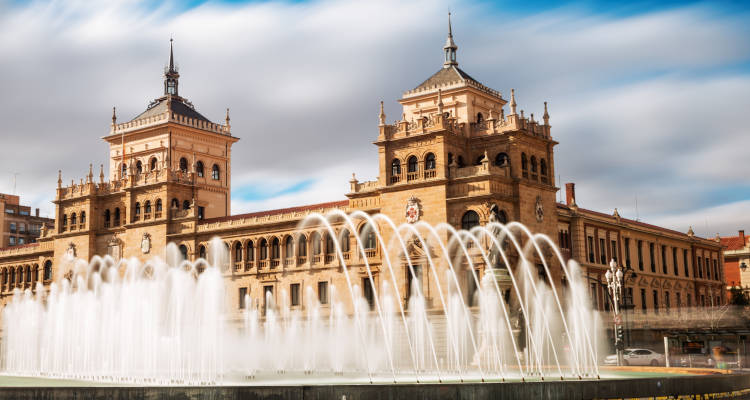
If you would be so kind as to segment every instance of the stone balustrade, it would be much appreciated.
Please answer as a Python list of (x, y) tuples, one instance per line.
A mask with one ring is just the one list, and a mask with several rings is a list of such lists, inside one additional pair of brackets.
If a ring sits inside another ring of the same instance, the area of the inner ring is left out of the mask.
[(186, 117), (182, 115), (168, 112), (166, 112), (150, 117), (118, 124), (113, 125), (109, 135), (121, 134), (151, 126), (169, 122), (208, 131), (226, 135), (231, 135), (230, 129), (227, 125), (218, 124), (199, 119)]

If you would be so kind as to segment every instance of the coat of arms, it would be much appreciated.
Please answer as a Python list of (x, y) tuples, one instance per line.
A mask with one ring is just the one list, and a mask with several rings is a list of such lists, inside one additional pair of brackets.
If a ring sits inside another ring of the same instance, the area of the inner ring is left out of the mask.
[(544, 211), (543, 206), (541, 201), (541, 197), (538, 196), (536, 199), (535, 211), (535, 215), (538, 222), (542, 222), (544, 217)]
[(420, 209), (419, 200), (413, 195), (408, 199), (405, 211), (405, 218), (408, 223), (414, 223), (418, 221), (420, 217)]

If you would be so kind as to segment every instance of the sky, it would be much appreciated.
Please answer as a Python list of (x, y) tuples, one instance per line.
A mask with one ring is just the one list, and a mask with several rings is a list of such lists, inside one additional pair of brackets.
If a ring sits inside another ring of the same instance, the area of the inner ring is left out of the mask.
[(239, 213), (345, 199), (353, 171), (361, 181), (377, 177), (377, 118), (381, 99), (390, 122), (401, 116), (398, 99), (440, 68), (450, 9), (460, 67), (482, 83), (507, 95), (515, 88), (519, 108), (541, 116), (544, 100), (549, 102), (558, 186), (575, 181), (578, 206), (621, 215), (685, 232), (690, 226), (701, 236), (736, 235), (738, 229), (750, 229), (750, 127), (750, 7), (743, 2), (645, 2), (539, 1), (513, 2), (422, 0), (412, 1), (162, 1), (110, 0), (106, 2), (0, 0), (0, 192), (21, 194), (23, 201), (51, 216), (58, 168), (65, 183), (85, 177), (90, 163), (107, 165), (107, 146), (101, 138), (109, 133), (112, 107), (116, 105), (120, 122), (134, 117), (163, 92), (162, 71), (168, 60), (169, 38), (173, 36), (176, 62), (180, 68), (180, 91), (210, 120), (222, 123), (227, 106), (230, 110), (233, 134), (241, 139), (232, 149), (232, 213)]

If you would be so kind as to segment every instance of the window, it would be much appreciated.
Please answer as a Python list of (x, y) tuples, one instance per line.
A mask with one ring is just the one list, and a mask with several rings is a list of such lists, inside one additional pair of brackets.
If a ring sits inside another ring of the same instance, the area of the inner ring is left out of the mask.
[(249, 240), (246, 244), (246, 260), (249, 261), (254, 261), (254, 245), (252, 240)]
[(16, 210), (12, 209), (9, 208), (4, 211), (8, 214), (13, 214), (16, 212), (14, 211)]
[(115, 208), (114, 213), (114, 226), (119, 226), (120, 224), (121, 217), (119, 208)]
[(307, 240), (305, 235), (300, 235), (299, 239), (298, 240), (298, 255), (301, 257), (306, 257), (307, 255)]
[(599, 253), (600, 263), (605, 265), (607, 264), (606, 253), (606, 248), (605, 239), (603, 238), (599, 238)]
[(259, 244), (260, 256), (261, 261), (262, 260), (266, 260), (268, 257), (268, 247), (267, 240), (262, 238)]
[(360, 238), (363, 242), (363, 245), (366, 250), (372, 250), (376, 248), (376, 237), (375, 233), (370, 224), (368, 224), (362, 229)]
[(19, 210), (19, 215), (25, 216), (29, 216), (30, 214), (30, 212), (26, 210)]
[(152, 212), (152, 208), (150, 200), (147, 200), (144, 205), (144, 210), (145, 214), (149, 214)]
[(699, 278), (703, 278), (703, 275), (702, 262), (700, 257), (696, 257), (697, 263), (697, 267)]
[(294, 283), (290, 285), (290, 288), (291, 306), (299, 306), (300, 304), (300, 284), (298, 283)]
[(373, 284), (372, 280), (368, 277), (364, 277), (362, 280), (362, 290), (364, 299), (366, 300), (371, 312), (374, 308), (374, 295)]
[(669, 291), (665, 291), (665, 309), (668, 313), (669, 311), (671, 303), (670, 300), (670, 295)]
[(26, 231), (25, 224), (23, 223), (19, 223), (18, 227), (19, 229), (19, 233), (23, 234), (27, 232)]
[(470, 211), (465, 212), (461, 220), (461, 228), (468, 231), (475, 227), (479, 225), (479, 217), (477, 213), (472, 210), (468, 210)]
[(532, 173), (536, 173), (537, 171), (537, 160), (535, 156), (531, 156), (531, 171)]
[(110, 226), (111, 215), (110, 210), (106, 209), (104, 213), (104, 227), (107, 228)]
[[(17, 226), (15, 222), (11, 222), (10, 225), (10, 232), (12, 233), (16, 233), (17, 231)], [(65, 218), (65, 216), (62, 217)], [(66, 223), (65, 221), (64, 224)]]
[(188, 258), (188, 250), (187, 248), (184, 244), (179, 246), (179, 250), (181, 255), (183, 259), (187, 260)]
[(708, 257), (706, 257), (705, 260), (706, 277), (707, 279), (711, 279), (711, 273), (710, 262)]
[(285, 258), (289, 259), (293, 258), (294, 254), (293, 247), (293, 239), (291, 236), (287, 236), (285, 240)]
[(333, 238), (330, 234), (326, 234), (325, 237), (325, 253), (328, 254), (333, 254), (335, 251), (335, 247), (334, 243)]
[(396, 159), (394, 159), (391, 164), (391, 175), (393, 176), (397, 176), (401, 174), (401, 167), (400, 160)]
[(23, 237), (19, 237), (18, 240), (18, 244), (21, 245), (25, 244), (26, 242), (25, 243), (25, 238)]
[(509, 165), (509, 158), (507, 154), (503, 152), (496, 154), (495, 161), (495, 165), (498, 166), (505, 166)]
[(77, 217), (76, 213), (72, 213), (70, 219), (70, 223), (72, 228), (75, 228), (75, 226), (77, 223)]
[(141, 174), (143, 173), (143, 165), (141, 161), (139, 159), (136, 164), (136, 174), (140, 175)]
[(425, 170), (432, 170), (436, 168), (436, 159), (434, 154), (429, 152), (425, 158)]
[(188, 171), (188, 163), (186, 158), (182, 157), (179, 161), (179, 170), (183, 173), (187, 173)]
[(349, 233), (347, 229), (345, 229), (340, 233), (339, 238), (339, 244), (343, 253), (348, 253), (350, 250), (350, 237)]
[(465, 162), (462, 156), (460, 154), (457, 158), (458, 169), (459, 168), (463, 168), (465, 166)]
[(322, 249), (320, 248), (322, 247), (320, 235), (318, 232), (313, 232), (311, 238), (313, 255), (317, 256), (321, 254)]
[(476, 121), (478, 123), (482, 123), (484, 121), (483, 116), (481, 112), (479, 112), (478, 114), (477, 112)]
[(247, 288), (243, 287), (242, 287), (240, 288), (239, 289), (238, 297), (239, 303), (239, 309), (245, 309), (246, 307)]
[(82, 226), (83, 225), (86, 223), (86, 215), (85, 211), (83, 211), (80, 213), (79, 222)]
[(649, 243), (649, 252), (650, 258), (651, 272), (655, 272), (656, 271), (655, 258), (654, 243)]
[(418, 162), (417, 157), (412, 155), (408, 159), (407, 164), (408, 172), (412, 173), (413, 172), (417, 172), (418, 168)]
[(630, 238), (625, 238), (624, 241), (624, 245), (625, 259), (626, 267), (629, 268), (631, 267), (630, 248)]
[(405, 268), (407, 276), (407, 283), (406, 294), (408, 299), (413, 295), (422, 295), (421, 285), (422, 281), (422, 267), (419, 265), (413, 265), (413, 275), (411, 270), (408, 266)]
[(204, 165), (202, 161), (198, 161), (196, 164), (196, 173), (198, 177), (204, 177)]
[(662, 272), (665, 274), (669, 273), (668, 272), (667, 261), (666, 250), (666, 246), (662, 245), (661, 248), (661, 252)]
[(16, 237), (12, 236), (10, 236), (9, 239), (9, 245), (12, 246), (16, 245)]
[(242, 244), (238, 242), (235, 245), (235, 262), (241, 262), (243, 259), (243, 251)]
[[(63, 214), (62, 219), (62, 229), (64, 232), (67, 228), (68, 222), (68, 218), (66, 214)], [(16, 231), (15, 226), (14, 229), (12, 231), (14, 234)]]
[(125, 176), (127, 176), (127, 165), (123, 163), (121, 166), (121, 175), (124, 179)]
[(682, 293), (677, 292), (676, 295), (676, 305), (678, 309), (678, 310), (682, 307), (681, 294)]
[(654, 312), (657, 313), (658, 313), (659, 305), (659, 297), (658, 292), (657, 290), (653, 290), (653, 304)]
[(202, 220), (205, 216), (205, 207), (201, 206), (198, 206), (197, 209), (198, 213), (197, 214), (198, 219)]
[(150, 171), (155, 171), (157, 166), (157, 159), (154, 157), (155, 158), (151, 158), (149, 163), (150, 165)]
[(611, 240), (611, 258), (615, 260), (615, 261), (619, 261), (618, 260), (617, 253), (618, 255), (617, 248), (617, 244), (616, 240)]
[(521, 156), (522, 171), (527, 171), (528, 169), (528, 162), (527, 157), (525, 153), (522, 153)]
[(688, 292), (686, 300), (687, 307), (692, 307), (692, 297)]
[(541, 159), (540, 160), (540, 169), (541, 175), (546, 176), (548, 172), (547, 169), (547, 164), (545, 159), (543, 158)]
[(218, 165), (216, 164), (214, 164), (212, 168), (212, 179), (215, 180), (219, 180), (220, 178), (220, 170)]
[(280, 257), (280, 242), (278, 238), (274, 237), (272, 241), (271, 254), (273, 260), (278, 260)]
[(163, 207), (162, 206), (162, 201), (161, 199), (157, 199), (156, 204), (156, 212), (161, 212)]
[(135, 205), (134, 210), (135, 218), (137, 219), (140, 217), (141, 213), (141, 206), (139, 202), (136, 202)]
[(677, 248), (674, 248), (673, 246), (672, 250), (673, 268), (674, 275), (677, 276), (679, 275), (678, 261), (677, 254)]
[(199, 247), (199, 252), (198, 254), (199, 258), (204, 259), (204, 260), (207, 258), (206, 253), (206, 247), (202, 245), (200, 246)]
[(689, 277), (688, 258), (688, 250), (684, 249), (683, 250), (683, 262), (684, 272), (686, 277)]
[(715, 280), (719, 280), (719, 273), (717, 261), (716, 259), (713, 259), (713, 263), (714, 277)]
[(642, 240), (638, 240), (638, 244), (637, 242), (638, 247), (637, 252), (638, 256), (638, 260), (639, 270), (643, 271), (644, 270), (643, 259), (642, 248), (643, 244)]
[(593, 237), (589, 236), (588, 235), (587, 240), (587, 241), (589, 260), (590, 264), (595, 262), (594, 250), (594, 246)]
[(270, 301), (273, 297), (273, 287), (272, 285), (268, 285), (263, 287), (263, 308), (264, 312), (266, 312), (269, 305)]
[(318, 282), (318, 299), (321, 305), (322, 304), (328, 304), (329, 299), (328, 298), (328, 282), (326, 281), (322, 281)]

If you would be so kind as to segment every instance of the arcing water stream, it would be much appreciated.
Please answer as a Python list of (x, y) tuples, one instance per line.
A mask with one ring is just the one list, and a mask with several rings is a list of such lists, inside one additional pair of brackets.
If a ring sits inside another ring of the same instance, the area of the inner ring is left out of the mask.
[[(2, 367), (6, 374), (141, 384), (300, 383), (330, 381), (366, 382), (495, 381), (510, 379), (574, 379), (598, 377), (597, 352), (600, 324), (590, 306), (586, 283), (575, 261), (568, 262), (548, 236), (530, 233), (521, 223), (493, 223), (461, 232), (444, 223), (434, 227), (422, 222), (397, 226), (387, 216), (335, 211), (327, 215), (312, 214), (299, 225), (300, 232), (314, 228), (331, 237), (343, 280), (331, 287), (328, 304), (321, 304), (312, 286), (302, 288), (302, 307), (291, 307), (288, 293), (282, 289), (277, 305), (269, 292), (255, 302), (248, 296), (241, 319), (232, 318), (222, 268), (228, 261), (227, 247), (218, 237), (212, 240), (207, 260), (184, 261), (174, 243), (168, 246), (163, 258), (153, 257), (144, 263), (131, 259), (116, 262), (110, 257), (95, 257), (90, 261), (68, 260), (73, 279), (60, 279), (47, 290), (38, 282), (36, 290), (16, 291), (12, 302), (3, 310)], [(367, 253), (376, 250), (380, 256), (380, 264), (371, 267)], [(375, 234), (377, 250), (364, 237)], [(346, 232), (361, 232), (351, 240)], [(363, 267), (366, 279), (359, 278)]]

